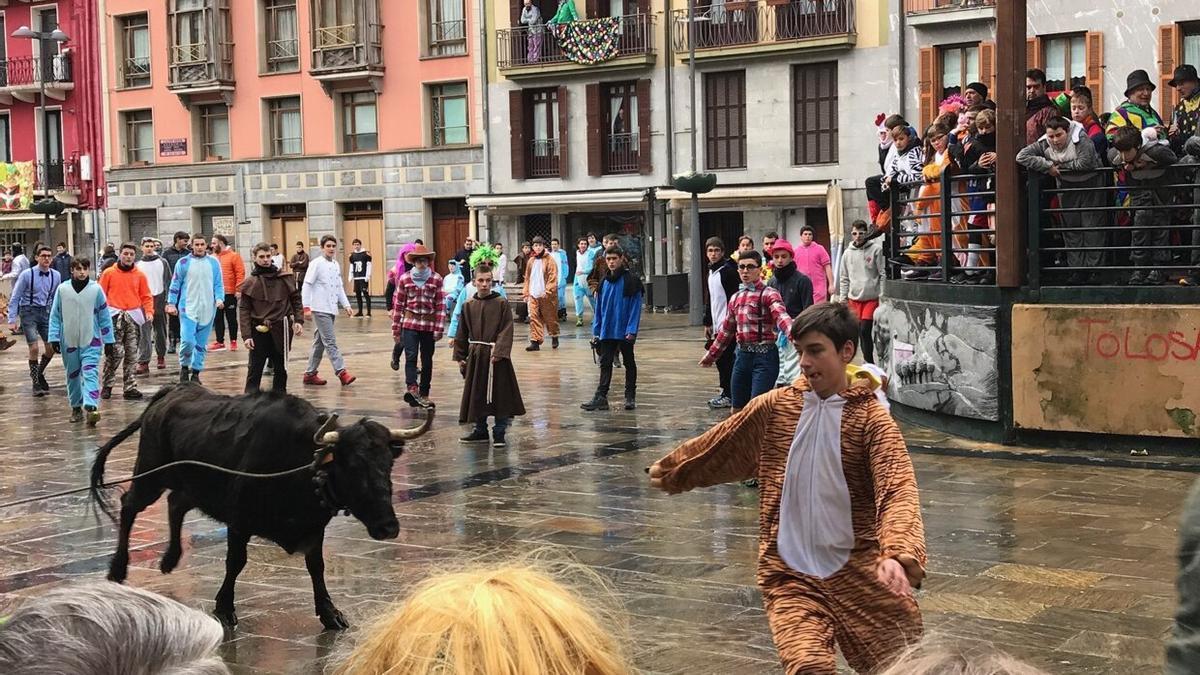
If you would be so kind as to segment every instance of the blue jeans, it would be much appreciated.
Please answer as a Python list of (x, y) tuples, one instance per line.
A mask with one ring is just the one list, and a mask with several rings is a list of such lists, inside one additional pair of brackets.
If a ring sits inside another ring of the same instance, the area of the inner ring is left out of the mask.
[[(430, 331), (404, 330), (402, 334), (406, 359), (406, 385), (408, 392), (416, 391), (421, 397), (426, 397), (430, 394), (433, 367), (434, 333)], [(418, 355), (421, 362), (418, 370)]]
[(744, 351), (739, 347), (736, 352), (732, 375), (731, 390), (732, 409), (744, 408), (752, 398), (771, 390), (775, 385), (779, 370), (779, 355), (776, 347), (761, 353)]
[(20, 327), (29, 345), (35, 344), (40, 338), (44, 343), (48, 341), (50, 306), (22, 305), (17, 312), (20, 319)]
[[(495, 437), (504, 437), (505, 433), (511, 422), (512, 417), (494, 417), (493, 433)], [(487, 422), (487, 418), (485, 417), (475, 424), (475, 432), (479, 434), (488, 434)]]

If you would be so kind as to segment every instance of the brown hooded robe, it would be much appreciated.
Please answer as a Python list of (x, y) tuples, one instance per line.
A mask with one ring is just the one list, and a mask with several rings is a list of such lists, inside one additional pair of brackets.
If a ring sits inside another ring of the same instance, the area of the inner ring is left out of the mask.
[[(513, 339), (513, 315), (508, 301), (492, 290), (486, 297), (471, 296), (464, 305), (454, 343), (454, 361), (459, 362), (466, 361), (464, 373), (465, 380), (460, 412), (460, 423), (483, 421), (489, 415), (499, 418), (525, 415), (525, 411), (513, 365), (510, 357)], [(488, 403), (490, 383), (492, 403)], [(496, 363), (490, 363), (493, 356), (499, 359)]]

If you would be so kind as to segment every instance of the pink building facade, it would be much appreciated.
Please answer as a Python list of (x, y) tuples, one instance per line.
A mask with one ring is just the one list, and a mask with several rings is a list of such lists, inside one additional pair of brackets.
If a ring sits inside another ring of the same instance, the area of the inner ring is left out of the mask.
[[(418, 238), (461, 245), (470, 226), (464, 199), (483, 178), (480, 119), (476, 103), (475, 9), (469, 0), (244, 0), (104, 0), (109, 128), (110, 240), (171, 236), (174, 231), (225, 233), (244, 254), (259, 240), (274, 242), (291, 252), (299, 241), (312, 246), (323, 234), (362, 239), (368, 250), (390, 262), (401, 243)], [(378, 293), (382, 291), (384, 265), (376, 264)]]
[[(52, 240), (66, 242), (74, 253), (92, 254), (92, 234), (102, 218), (106, 191), (104, 183), (102, 87), (99, 54), (98, 7), (94, 1), (72, 0), (32, 3), (14, 0), (0, 5), (0, 163), (5, 164), (0, 189), (7, 197), (0, 205), (0, 241), (30, 244), (43, 239), (44, 218), (28, 209), (29, 199), (22, 199), (21, 165), (31, 162), (32, 199), (53, 196), (68, 206), (67, 212), (53, 220)], [(48, 35), (56, 29), (68, 36), (66, 42), (44, 41), (12, 36), (22, 26)], [(43, 113), (41, 94), (44, 87), (46, 99)]]

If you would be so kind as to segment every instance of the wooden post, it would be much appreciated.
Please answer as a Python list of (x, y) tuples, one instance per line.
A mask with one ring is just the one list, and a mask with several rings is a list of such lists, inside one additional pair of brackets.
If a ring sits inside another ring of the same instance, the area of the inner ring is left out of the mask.
[[(996, 182), (996, 246), (997, 282), (1000, 287), (1015, 288), (1021, 286), (1024, 280), (1025, 228), (1022, 223), (1023, 215), (1019, 171), (1015, 161), (1016, 154), (1025, 145), (1025, 49), (996, 49), (997, 72), (996, 81), (997, 121), (996, 138), (998, 156)], [(997, 28), (996, 45), (1020, 45), (1026, 40), (1026, 0), (996, 0)]]

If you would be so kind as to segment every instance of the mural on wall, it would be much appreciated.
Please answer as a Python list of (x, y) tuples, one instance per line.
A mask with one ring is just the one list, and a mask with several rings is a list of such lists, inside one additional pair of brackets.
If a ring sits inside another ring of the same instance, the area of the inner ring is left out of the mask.
[(1200, 438), (1200, 305), (1016, 305), (1013, 309), (1013, 383), (1014, 423), (1020, 427), (1049, 430)]
[(918, 409), (981, 420), (998, 421), (997, 309), (993, 307), (956, 305), (891, 299), (884, 299), (876, 313), (874, 331), (876, 361), (889, 377), (888, 395), (890, 399)]
[(28, 210), (33, 198), (34, 162), (17, 162), (15, 163), (0, 163), (0, 211), (15, 211)]

